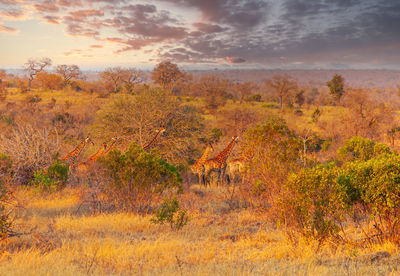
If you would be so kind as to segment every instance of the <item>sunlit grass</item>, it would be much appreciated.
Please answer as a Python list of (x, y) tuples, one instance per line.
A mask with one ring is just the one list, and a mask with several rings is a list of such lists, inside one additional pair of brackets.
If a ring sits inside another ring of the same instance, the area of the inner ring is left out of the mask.
[[(189, 210), (190, 222), (180, 231), (172, 231), (168, 225), (155, 225), (150, 222), (151, 215), (142, 215), (118, 212), (95, 214), (75, 212), (81, 204), (79, 194), (83, 191), (74, 189), (66, 190), (45, 196), (25, 190), (15, 192), (17, 197), (24, 197), (26, 209), (15, 223), (28, 229), (37, 227), (38, 236), (26, 236), (14, 240), (10, 239), (0, 255), (0, 275), (32, 275), (133, 274), (195, 275), (220, 274), (226, 275), (241, 274), (280, 275), (297, 273), (304, 274), (328, 274), (341, 275), (348, 272), (355, 273), (398, 272), (395, 263), (384, 263), (372, 268), (367, 261), (356, 264), (359, 257), (381, 251), (385, 251), (396, 257), (399, 249), (389, 242), (364, 248), (342, 244), (326, 243), (316, 251), (319, 242), (298, 237), (295, 244), (291, 241), (282, 229), (274, 227), (263, 214), (251, 209), (219, 213), (217, 205), (199, 212), (201, 208)], [(214, 206), (223, 200), (224, 187), (213, 187), (208, 190), (203, 189), (204, 197), (194, 199), (200, 204), (212, 201)], [(191, 193), (202, 188), (194, 186), (186, 195), (188, 200), (195, 195)]]

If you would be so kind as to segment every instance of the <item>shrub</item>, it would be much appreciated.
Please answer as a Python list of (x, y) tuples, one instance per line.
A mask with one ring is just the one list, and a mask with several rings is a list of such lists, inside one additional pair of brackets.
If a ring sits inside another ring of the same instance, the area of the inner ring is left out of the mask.
[[(275, 200), (275, 196), (280, 190), (281, 186), (286, 180), (288, 174), (297, 170), (301, 165), (299, 152), (302, 147), (300, 141), (288, 127), (286, 123), (283, 119), (277, 117), (271, 116), (265, 122), (247, 130), (241, 145), (241, 152), (249, 153), (252, 157), (252, 163), (249, 175), (250, 182), (247, 187), (250, 193), (260, 199), (259, 203), (262, 204), (270, 203)], [(269, 197), (269, 202), (265, 200), (264, 196)]]
[(1, 179), (0, 180), (0, 240), (7, 238), (8, 234), (10, 233), (11, 227), (11, 222), (9, 216), (9, 214), (6, 209), (4, 204), (7, 200), (8, 196), (8, 192), (6, 188), (4, 186)]
[(296, 230), (306, 237), (316, 238), (321, 241), (333, 236), (337, 235), (340, 228), (338, 223), (342, 221), (344, 216), (350, 207), (351, 200), (348, 195), (352, 190), (346, 178), (342, 174), (341, 169), (332, 164), (326, 165), (319, 165), (313, 168), (302, 169), (300, 172), (291, 175), (285, 184), (279, 199), (279, 215), (280, 221), (288, 227)]
[(106, 170), (106, 175), (110, 178), (106, 183), (107, 187), (105, 192), (109, 199), (114, 202), (116, 206), (125, 209), (132, 209), (138, 211), (147, 211), (151, 208), (153, 200), (164, 193), (170, 191), (180, 192), (182, 188), (181, 185), (182, 179), (179, 174), (177, 168), (169, 164), (158, 156), (143, 151), (140, 147), (133, 143), (130, 147), (128, 151), (123, 154), (118, 151), (113, 151), (108, 154), (106, 158), (102, 160)]
[(366, 138), (355, 136), (345, 141), (345, 145), (339, 148), (337, 152), (337, 157), (339, 161), (343, 162), (347, 162), (357, 160), (361, 160), (365, 161), (384, 153), (390, 153), (390, 148), (383, 144), (375, 142)]
[(48, 169), (46, 173), (41, 169), (34, 172), (34, 176), (32, 182), (31, 180), (29, 184), (43, 191), (51, 192), (59, 189), (64, 186), (68, 180), (68, 168), (65, 164), (58, 160), (56, 160)]
[(12, 166), (12, 162), (10, 157), (5, 154), (0, 152), (0, 177), (5, 176), (5, 174), (9, 174)]
[(54, 150), (59, 148), (59, 140), (56, 133), (50, 128), (41, 128), (34, 125), (21, 123), (16, 125), (6, 132), (0, 134), (0, 150), (10, 156), (13, 161), (14, 178), (17, 183), (27, 185), (33, 178), (33, 173), (38, 170), (49, 165), (54, 155)]
[(171, 198), (165, 198), (163, 203), (161, 205), (156, 211), (154, 217), (150, 219), (152, 223), (159, 224), (169, 223), (172, 230), (173, 229), (179, 230), (184, 227), (187, 223), (189, 218), (188, 217), (185, 210), (181, 210), (179, 203), (176, 197)]
[(370, 218), (374, 220), (374, 225), (379, 234), (384, 238), (388, 238), (399, 243), (400, 227), (399, 223), (400, 207), (400, 156), (396, 154), (384, 154), (366, 161), (357, 161), (349, 163), (344, 166), (347, 175), (357, 192), (353, 198), (354, 202), (360, 202), (366, 206), (370, 213)]
[(256, 94), (252, 95), (246, 98), (246, 101), (251, 102), (262, 102), (262, 96), (259, 94)]

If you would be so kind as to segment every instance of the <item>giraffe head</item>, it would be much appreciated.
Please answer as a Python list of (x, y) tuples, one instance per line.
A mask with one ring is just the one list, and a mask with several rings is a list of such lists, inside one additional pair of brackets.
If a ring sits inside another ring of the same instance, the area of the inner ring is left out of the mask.
[(117, 143), (120, 139), (119, 137), (114, 137), (110, 140), (113, 142)]
[(103, 149), (105, 150), (107, 147), (107, 143), (104, 142), (102, 145)]
[(159, 130), (157, 131), (159, 131), (161, 136), (166, 136), (167, 132), (166, 134), (166, 128), (163, 126), (161, 126)]
[(237, 142), (239, 141), (239, 136), (232, 136), (232, 141)]
[(210, 152), (214, 152), (214, 149), (211, 143), (209, 143), (208, 145), (207, 143), (207, 148)]
[(92, 143), (90, 144), (94, 145), (94, 143), (90, 137), (88, 135), (85, 139), (85, 143)]

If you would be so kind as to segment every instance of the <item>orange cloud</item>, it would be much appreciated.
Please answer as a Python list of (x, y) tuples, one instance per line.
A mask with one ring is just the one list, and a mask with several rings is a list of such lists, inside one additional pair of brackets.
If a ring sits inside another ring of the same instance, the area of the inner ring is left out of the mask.
[(0, 32), (2, 32), (14, 34), (19, 32), (20, 31), (14, 28), (0, 25)]

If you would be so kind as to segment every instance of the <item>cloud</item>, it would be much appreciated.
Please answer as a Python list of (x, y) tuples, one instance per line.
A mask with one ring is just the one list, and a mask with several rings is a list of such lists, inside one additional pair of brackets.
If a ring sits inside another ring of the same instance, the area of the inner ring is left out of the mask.
[(57, 16), (52, 16), (49, 15), (41, 17), (46, 21), (46, 23), (50, 24), (54, 24), (56, 25), (60, 24), (60, 20), (61, 18)]
[(89, 10), (80, 10), (74, 11), (70, 13), (72, 17), (80, 18), (84, 18), (94, 16), (104, 16), (104, 11), (100, 10), (91, 9)]
[[(239, 66), (244, 63), (248, 65), (292, 66), (309, 65), (364, 64), (369, 60), (371, 64), (392, 64), (398, 62), (400, 68), (400, 56), (397, 49), (400, 44), (400, 29), (397, 24), (400, 20), (400, 2), (393, 0), (337, 0), (333, 1), (319, 0), (174, 0), (141, 1), (114, 0), (30, 0), (22, 1), (0, 0), (1, 5), (8, 7), (0, 13), (0, 17), (12, 20), (19, 18), (23, 19), (26, 14), (50, 24), (61, 24), (68, 35), (85, 37), (94, 40), (89, 49), (99, 48), (96, 43), (110, 42), (116, 53), (123, 55), (128, 51), (150, 51), (157, 60), (165, 58), (178, 62), (199, 63), (229, 63)], [(15, 28), (2, 26), (0, 32), (17, 33)]]
[(8, 33), (13, 34), (20, 32), (17, 29), (10, 27), (2, 25), (0, 25), (0, 32)]
[(238, 57), (225, 57), (225, 60), (229, 63), (242, 63), (246, 62), (246, 60), (242, 58)]
[(222, 32), (226, 30), (226, 28), (224, 28), (218, 25), (214, 24), (209, 24), (202, 22), (195, 22), (197, 23), (193, 23), (193, 26), (197, 28), (200, 32), (209, 33), (217, 33)]
[(44, 13), (55, 13), (59, 11), (59, 7), (54, 2), (50, 1), (44, 1), (44, 2), (37, 4), (35, 4), (33, 5), (35, 9), (39, 12)]
[(6, 20), (27, 20), (29, 17), (29, 12), (26, 12), (20, 9), (8, 9), (6, 10), (0, 11), (0, 17)]
[(93, 49), (102, 48), (105, 46), (101, 45), (90, 45), (90, 48), (95, 48)]

